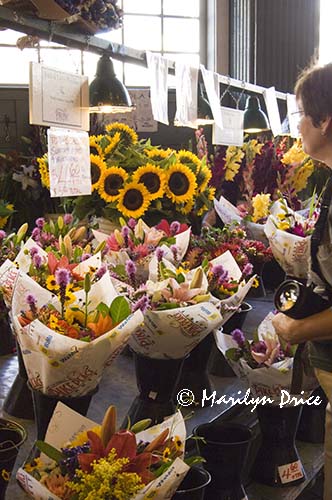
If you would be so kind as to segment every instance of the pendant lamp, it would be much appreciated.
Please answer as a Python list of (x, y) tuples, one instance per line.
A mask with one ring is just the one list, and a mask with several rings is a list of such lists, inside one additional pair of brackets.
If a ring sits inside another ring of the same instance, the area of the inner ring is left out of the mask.
[(130, 96), (124, 84), (116, 77), (112, 60), (104, 53), (99, 60), (97, 65), (97, 69), (95, 79), (90, 83), (89, 90), (90, 106), (89, 111), (93, 113), (123, 113), (133, 111), (134, 107), (132, 104)]
[(261, 109), (259, 100), (257, 96), (249, 96), (247, 99), (244, 114), (244, 132), (249, 133), (258, 133), (264, 131), (270, 130), (270, 127), (268, 119), (265, 113)]

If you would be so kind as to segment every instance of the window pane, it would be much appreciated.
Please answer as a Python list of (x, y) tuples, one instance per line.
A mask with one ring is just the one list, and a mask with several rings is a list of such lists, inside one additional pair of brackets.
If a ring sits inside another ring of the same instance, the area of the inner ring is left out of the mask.
[(150, 84), (149, 73), (146, 67), (125, 63), (124, 67), (125, 75), (125, 86), (149, 86)]
[[(164, 51), (185, 52), (199, 52), (199, 21), (192, 19), (178, 19), (164, 18)], [(177, 34), (181, 34), (181, 36), (176, 36)]]
[(177, 15), (182, 16), (199, 17), (200, 12), (199, 11), (199, 0), (164, 0), (163, 9), (165, 15)]
[(23, 52), (15, 47), (13, 48), (0, 48), (0, 58), (2, 67), (7, 69), (5, 71), (1, 71), (0, 84), (29, 84), (29, 62), (32, 61), (37, 62), (38, 58), (37, 51), (34, 49), (25, 49)]
[(126, 46), (140, 50), (145, 50), (161, 51), (161, 19), (158, 17), (130, 16), (125, 16), (124, 21), (124, 43)]
[(81, 53), (77, 50), (42, 48), (41, 51), (41, 61), (44, 65), (55, 68), (62, 71), (77, 74), (81, 74)]
[(16, 45), (16, 42), (18, 38), (25, 36), (25, 35), (26, 34), (15, 31), (9, 29), (5, 29), (7, 30), (0, 31), (0, 43), (4, 43), (9, 44)]
[(96, 35), (97, 37), (117, 43), (121, 44), (122, 42), (122, 30), (120, 29), (116, 29), (118, 30), (113, 30), (109, 32)]
[(153, 14), (161, 14), (161, 0), (124, 0), (123, 5), (123, 9), (125, 13), (135, 13), (148, 14), (146, 13)]

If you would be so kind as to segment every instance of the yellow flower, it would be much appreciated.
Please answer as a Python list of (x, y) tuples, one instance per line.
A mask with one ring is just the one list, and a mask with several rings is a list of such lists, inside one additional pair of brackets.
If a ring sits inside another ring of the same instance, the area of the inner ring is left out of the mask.
[(207, 188), (212, 175), (211, 171), (207, 165), (205, 164), (206, 165), (202, 165), (197, 175), (197, 178), (198, 192), (201, 193)]
[(160, 162), (164, 160), (170, 156), (173, 152), (173, 150), (169, 148), (166, 150), (155, 148), (156, 149), (149, 150), (145, 149), (144, 152), (148, 157), (150, 159), (156, 162)]
[(102, 174), (106, 169), (107, 167), (105, 163), (101, 157), (96, 155), (90, 154), (90, 159), (91, 179), (92, 189), (95, 190), (98, 188), (100, 179)]
[(292, 146), (284, 155), (282, 159), (282, 163), (286, 165), (299, 164), (301, 163), (308, 158), (309, 158), (307, 154), (303, 151), (302, 146), (301, 140), (296, 140)]
[(135, 172), (132, 179), (134, 183), (135, 182), (144, 184), (150, 195), (150, 199), (153, 200), (161, 197), (164, 195), (165, 181), (165, 175), (162, 169), (158, 166), (147, 163), (147, 164), (138, 168)]
[(252, 198), (252, 202), (253, 212), (252, 218), (253, 222), (256, 222), (261, 219), (268, 216), (270, 204), (271, 204), (270, 193), (266, 194), (260, 193), (262, 194), (258, 194)]
[(125, 182), (128, 178), (128, 174), (122, 167), (112, 166), (106, 169), (105, 169), (101, 176), (99, 183), (98, 190), (100, 197), (107, 202), (112, 202), (118, 199), (120, 191), (124, 186)]
[(170, 458), (171, 454), (171, 452), (169, 447), (166, 447), (164, 450), (163, 455), (162, 457), (164, 462), (168, 462)]
[(67, 284), (64, 300), (64, 305), (67, 306), (71, 304), (76, 301), (76, 297), (70, 290), (70, 285), (68, 286)]
[(253, 139), (248, 141), (243, 144), (242, 149), (244, 151), (246, 158), (246, 160), (248, 164), (252, 163), (252, 162), (256, 155), (261, 153), (261, 150), (263, 146), (263, 143), (259, 143), (256, 139)]
[(93, 135), (89, 137), (90, 148), (90, 152), (92, 149), (92, 154), (98, 153), (96, 154), (100, 156), (101, 157), (103, 157), (103, 149), (100, 143), (100, 142), (103, 137), (103, 135), (99, 135), (97, 136)]
[(180, 150), (180, 151), (176, 153), (177, 162), (183, 164), (183, 165), (192, 166), (194, 167), (194, 172), (196, 173), (199, 169), (201, 165), (201, 160), (193, 153), (189, 151), (184, 150)]
[(151, 199), (148, 191), (144, 185), (139, 183), (131, 182), (125, 185), (124, 189), (120, 190), (119, 196), (117, 202), (117, 208), (124, 216), (128, 217), (132, 217), (136, 219), (140, 218), (146, 211), (151, 203)]
[(59, 329), (58, 320), (57, 316), (55, 314), (51, 314), (49, 318), (49, 328), (53, 330), (57, 330)]
[(59, 290), (59, 286), (56, 282), (55, 276), (53, 275), (49, 275), (46, 280), (46, 288), (49, 290), (53, 291), (57, 291)]
[(174, 443), (176, 451), (182, 451), (183, 447), (183, 443), (180, 437), (179, 436), (175, 436), (174, 439)]
[(108, 124), (105, 128), (109, 136), (114, 137), (116, 133), (119, 133), (121, 138), (121, 143), (126, 147), (137, 143), (138, 141), (138, 137), (135, 131), (131, 128), (125, 124), (118, 122), (113, 122), (115, 123)]
[(225, 164), (225, 181), (232, 181), (239, 170), (241, 165), (241, 162), (245, 154), (242, 149), (236, 146), (229, 146), (226, 151)]
[(281, 221), (278, 223), (277, 224), (277, 228), (281, 230), (287, 230), (290, 228), (290, 224), (289, 221), (285, 220), (286, 221)]
[(197, 187), (196, 178), (195, 174), (186, 166), (179, 163), (176, 163), (169, 168), (166, 172), (166, 195), (175, 203), (185, 203), (193, 199)]
[(113, 153), (115, 149), (120, 142), (121, 138), (121, 136), (120, 132), (115, 132), (114, 136), (106, 136), (106, 138), (108, 141), (109, 142), (107, 146), (105, 147), (104, 152), (105, 156), (107, 156)]
[(182, 214), (187, 215), (193, 210), (194, 206), (194, 199), (190, 200), (186, 203), (182, 205), (177, 206), (177, 208)]
[(255, 277), (252, 284), (252, 288), (258, 288), (259, 286), (259, 278), (257, 277)]
[(1, 474), (2, 477), (4, 481), (9, 482), (10, 478), (10, 471), (9, 473), (6, 469), (2, 469)]
[[(80, 433), (65, 447), (74, 447), (81, 446), (89, 441), (89, 439), (87, 435), (87, 431), (84, 431)], [(102, 426), (98, 425), (90, 429), (88, 430), (90, 430), (99, 436), (101, 435), (101, 427)]]
[(50, 189), (50, 180), (48, 166), (48, 156), (46, 153), (43, 157), (39, 158), (37, 158), (37, 160), (39, 167), (39, 171), (41, 178), (42, 185), (48, 189)]

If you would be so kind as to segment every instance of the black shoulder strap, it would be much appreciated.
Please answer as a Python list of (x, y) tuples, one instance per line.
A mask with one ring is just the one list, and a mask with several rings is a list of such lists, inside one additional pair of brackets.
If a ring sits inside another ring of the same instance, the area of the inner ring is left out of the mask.
[(322, 241), (326, 224), (328, 217), (329, 210), (332, 197), (332, 175), (328, 180), (324, 193), (323, 193), (319, 217), (315, 225), (314, 231), (311, 237), (311, 262), (312, 270), (316, 273), (326, 286), (328, 291), (332, 292), (332, 288), (323, 275), (320, 268), (317, 256), (318, 248)]

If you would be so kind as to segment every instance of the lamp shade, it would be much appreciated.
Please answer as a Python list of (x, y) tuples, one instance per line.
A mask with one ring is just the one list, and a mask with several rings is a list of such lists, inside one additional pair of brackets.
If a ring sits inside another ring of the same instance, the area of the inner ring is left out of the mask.
[(90, 112), (113, 113), (133, 111), (133, 108), (130, 96), (125, 86), (116, 76), (114, 70), (113, 63), (109, 57), (104, 54), (98, 61), (95, 79), (91, 83), (89, 87), (90, 108)]
[(267, 117), (265, 113), (261, 110), (260, 103), (258, 97), (254, 96), (249, 96), (247, 99), (244, 114), (244, 131), (248, 133), (256, 133), (268, 130), (270, 129), (269, 122)]
[(208, 99), (205, 97), (204, 92), (204, 88), (203, 84), (199, 84), (198, 100), (197, 107), (197, 119), (196, 123), (202, 125), (206, 125), (213, 124), (214, 120), (211, 108)]

